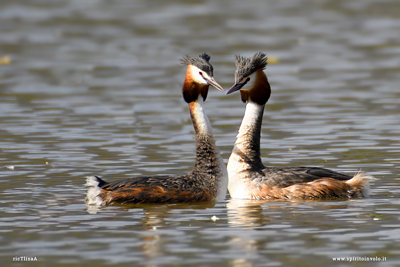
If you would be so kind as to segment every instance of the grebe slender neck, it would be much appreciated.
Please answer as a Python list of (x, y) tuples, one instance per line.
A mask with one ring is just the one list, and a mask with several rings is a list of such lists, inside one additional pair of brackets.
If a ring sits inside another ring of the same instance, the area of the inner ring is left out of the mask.
[(255, 164), (262, 168), (263, 165), (261, 160), (260, 151), (260, 139), (262, 119), (263, 114), (264, 110), (264, 106), (259, 105), (253, 102), (248, 102), (246, 106), (245, 113), (244, 117), (240, 126), (233, 150), (231, 156), (233, 160), (238, 160), (240, 159), (243, 163), (247, 163), (249, 170)]
[[(260, 149), (260, 139), (262, 122), (264, 111), (264, 107), (270, 96), (271, 92), (270, 86), (267, 77), (261, 68), (252, 73), (247, 77), (237, 78), (239, 86), (231, 88), (227, 93), (231, 93), (248, 85), (248, 88), (240, 90), (242, 102), (247, 102), (244, 116), (238, 132), (237, 138), (229, 161), (236, 161), (240, 160), (244, 165), (248, 163), (248, 169), (260, 168), (264, 167), (261, 160)], [(245, 80), (241, 83), (239, 80)]]
[(226, 167), (221, 156), (219, 151), (216, 147), (209, 120), (204, 111), (201, 100), (189, 103), (193, 125), (196, 133), (196, 159), (194, 167), (191, 173), (197, 177), (204, 177), (198, 182), (208, 183), (208, 188), (215, 193), (215, 196), (218, 201), (225, 199), (227, 192), (228, 177)]

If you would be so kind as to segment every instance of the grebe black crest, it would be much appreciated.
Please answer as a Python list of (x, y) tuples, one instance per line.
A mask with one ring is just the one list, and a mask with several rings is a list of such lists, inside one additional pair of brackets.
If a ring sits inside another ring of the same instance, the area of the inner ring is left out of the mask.
[(188, 65), (192, 65), (200, 69), (208, 74), (208, 76), (213, 77), (213, 67), (209, 62), (209, 61), (211, 58), (208, 54), (204, 53), (195, 58), (191, 57), (186, 55), (180, 60), (182, 64)]
[(163, 175), (139, 177), (132, 178), (109, 183), (96, 176), (87, 177), (87, 182), (86, 184), (89, 188), (87, 192), (86, 203), (90, 205), (103, 206), (116, 203), (184, 203), (214, 201), (218, 201), (222, 200), (226, 197), (228, 178), (226, 167), (218, 150), (215, 145), (210, 122), (204, 111), (203, 104), (207, 97), (209, 86), (210, 85), (223, 92), (223, 88), (213, 79), (213, 67), (209, 62), (210, 56), (205, 53), (197, 57), (184, 56), (180, 61), (187, 66), (186, 76), (183, 86), (183, 98), (189, 105), (189, 109), (196, 137), (196, 161), (193, 169), (190, 173), (183, 175)]
[(262, 70), (266, 68), (267, 64), (267, 58), (265, 54), (261, 52), (257, 52), (253, 57), (249, 58), (248, 58), (238, 55), (235, 56), (235, 63), (236, 67), (235, 74), (235, 84), (241, 82), (239, 81), (245, 80), (252, 74), (256, 72), (258, 70)]
[(358, 172), (354, 177), (322, 168), (312, 167), (267, 167), (263, 165), (260, 155), (260, 136), (264, 107), (271, 95), (271, 88), (264, 70), (267, 64), (266, 54), (259, 52), (250, 58), (235, 56), (236, 69), (235, 74), (235, 84), (228, 90), (226, 95), (240, 90), (241, 98), (246, 104), (245, 114), (242, 121), (233, 150), (230, 156), (227, 169), (229, 178), (228, 189), (232, 198), (247, 199), (319, 199), (368, 197), (369, 181), (374, 178)]

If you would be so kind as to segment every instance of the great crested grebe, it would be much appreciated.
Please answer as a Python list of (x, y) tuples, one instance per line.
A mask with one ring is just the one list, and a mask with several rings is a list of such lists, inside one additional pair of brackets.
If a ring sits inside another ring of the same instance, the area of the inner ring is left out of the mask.
[(240, 90), (242, 102), (247, 103), (244, 117), (241, 124), (233, 150), (229, 159), (227, 170), (229, 178), (228, 189), (232, 198), (247, 199), (308, 199), (368, 197), (369, 181), (372, 177), (359, 173), (353, 177), (322, 168), (312, 167), (265, 167), (261, 161), (260, 152), (260, 136), (264, 107), (270, 97), (271, 91), (268, 80), (263, 70), (267, 64), (267, 58), (264, 53), (259, 52), (250, 58), (235, 56), (235, 83), (225, 94), (229, 94)]
[(102, 206), (117, 203), (174, 203), (191, 202), (218, 201), (223, 200), (226, 196), (228, 179), (226, 167), (220, 154), (215, 145), (210, 122), (203, 108), (203, 103), (207, 97), (209, 86), (210, 85), (223, 92), (223, 88), (213, 79), (213, 67), (209, 62), (210, 56), (205, 53), (195, 57), (184, 56), (180, 61), (188, 66), (185, 79), (183, 86), (183, 98), (189, 105), (190, 114), (195, 132), (196, 138), (196, 161), (193, 169), (189, 174), (178, 176), (149, 176), (132, 178), (109, 183), (95, 176), (87, 177), (87, 182), (86, 184), (89, 188), (87, 192), (86, 203), (90, 205)]

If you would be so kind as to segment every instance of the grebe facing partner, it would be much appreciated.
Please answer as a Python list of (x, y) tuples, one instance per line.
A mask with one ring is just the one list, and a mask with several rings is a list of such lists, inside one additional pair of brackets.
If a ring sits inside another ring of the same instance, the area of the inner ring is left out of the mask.
[(171, 203), (190, 202), (217, 201), (222, 200), (226, 197), (228, 180), (226, 167), (218, 150), (215, 145), (211, 127), (209, 120), (204, 111), (203, 104), (207, 97), (209, 86), (210, 85), (223, 92), (223, 88), (213, 79), (213, 67), (209, 62), (210, 56), (205, 53), (195, 58), (186, 56), (181, 59), (182, 63), (187, 65), (186, 77), (183, 86), (183, 98), (189, 105), (190, 113), (196, 136), (196, 160), (194, 168), (190, 173), (180, 176), (153, 176), (139, 177), (108, 183), (95, 176), (87, 177), (87, 181), (86, 185), (89, 187), (86, 200), (88, 205), (102, 206), (117, 203)]
[(228, 162), (228, 172), (229, 180), (228, 189), (232, 198), (247, 199), (306, 199), (341, 198), (364, 197), (368, 196), (369, 180), (373, 178), (360, 173), (353, 177), (322, 168), (310, 167), (265, 167), (262, 163), (260, 155), (260, 136), (264, 107), (270, 97), (271, 91), (268, 80), (263, 70), (267, 64), (267, 58), (264, 53), (259, 52), (250, 58), (236, 56), (235, 61), (236, 66), (235, 77), (235, 84), (228, 90), (226, 94), (240, 90), (242, 102), (247, 103), (244, 117), (241, 124), (234, 147)]

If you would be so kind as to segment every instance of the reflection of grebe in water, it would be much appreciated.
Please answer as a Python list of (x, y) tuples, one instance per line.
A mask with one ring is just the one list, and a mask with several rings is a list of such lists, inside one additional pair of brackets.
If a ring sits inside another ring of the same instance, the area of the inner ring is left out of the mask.
[[(265, 225), (270, 222), (270, 217), (263, 215), (263, 209), (266, 205), (267, 200), (263, 201), (257, 200), (250, 200), (236, 199), (232, 198), (227, 200), (226, 208), (227, 206), (227, 212), (228, 222), (230, 226), (247, 227), (252, 227)], [(271, 203), (276, 203), (274, 202), (268, 201)], [(269, 210), (269, 208), (265, 210)]]
[(246, 109), (233, 150), (228, 163), (228, 170), (229, 180), (228, 189), (232, 198), (247, 199), (308, 199), (364, 197), (368, 196), (370, 177), (360, 173), (353, 177), (326, 169), (313, 167), (266, 167), (262, 164), (260, 154), (260, 136), (264, 106), (270, 97), (271, 91), (268, 80), (263, 70), (267, 64), (267, 56), (263, 53), (259, 52), (250, 58), (236, 56), (235, 61), (236, 66), (235, 77), (235, 84), (228, 90), (227, 94), (240, 90), (242, 101), (246, 103)]
[(151, 176), (131, 178), (110, 183), (106, 182), (99, 178), (94, 176), (88, 177), (86, 185), (89, 187), (87, 194), (87, 204), (92, 205), (101, 206), (116, 203), (171, 203), (190, 202), (217, 201), (222, 200), (226, 197), (227, 189), (227, 172), (221, 156), (215, 145), (211, 127), (209, 120), (204, 111), (203, 104), (207, 97), (209, 86), (210, 85), (223, 92), (223, 88), (213, 79), (213, 67), (209, 62), (210, 56), (204, 53), (198, 57), (194, 58), (186, 56), (181, 59), (181, 63), (188, 65), (183, 88), (183, 98), (189, 105), (190, 113), (196, 136), (196, 162), (192, 171), (188, 174), (180, 176)]

